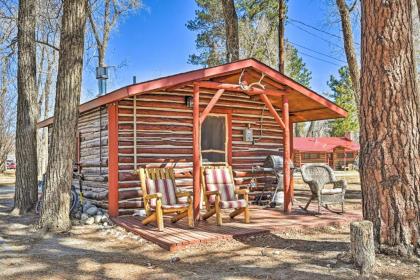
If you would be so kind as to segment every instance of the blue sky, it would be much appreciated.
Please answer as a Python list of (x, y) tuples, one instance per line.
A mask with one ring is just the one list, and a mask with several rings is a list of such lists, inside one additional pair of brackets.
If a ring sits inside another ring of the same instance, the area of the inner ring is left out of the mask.
[[(133, 75), (137, 76), (137, 82), (199, 68), (199, 66), (188, 64), (188, 56), (195, 52), (195, 40), (196, 34), (186, 28), (187, 21), (193, 18), (196, 7), (194, 0), (143, 0), (145, 8), (125, 19), (111, 37), (106, 60), (107, 64), (115, 67), (110, 70), (110, 78), (108, 82), (108, 92), (131, 83)], [(300, 21), (341, 37), (340, 24), (335, 20), (336, 24), (328, 24), (328, 18), (333, 21), (329, 16), (334, 7), (327, 7), (328, 0), (315, 1), (311, 0), (290, 0), (288, 14), (291, 21), (286, 26), (286, 38), (302, 47), (297, 47), (306, 64), (312, 72), (311, 88), (321, 93), (328, 91), (327, 82), (331, 74), (336, 74), (339, 67), (346, 64), (333, 59), (310, 51), (311, 50), (345, 61), (344, 51), (342, 47), (342, 41), (338, 38), (322, 33), (296, 22)], [(94, 57), (85, 67), (83, 86), (82, 102), (92, 99), (97, 93), (97, 83), (95, 79), (94, 67), (96, 63)]]

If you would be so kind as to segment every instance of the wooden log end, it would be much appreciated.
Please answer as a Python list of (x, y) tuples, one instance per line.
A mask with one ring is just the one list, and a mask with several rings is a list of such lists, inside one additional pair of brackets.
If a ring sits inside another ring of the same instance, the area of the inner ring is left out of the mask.
[(373, 223), (369, 221), (363, 220), (365, 221), (358, 221), (350, 223), (351, 250), (351, 254), (354, 264), (360, 271), (361, 275), (369, 275), (374, 268), (375, 264), (375, 250), (373, 234)]

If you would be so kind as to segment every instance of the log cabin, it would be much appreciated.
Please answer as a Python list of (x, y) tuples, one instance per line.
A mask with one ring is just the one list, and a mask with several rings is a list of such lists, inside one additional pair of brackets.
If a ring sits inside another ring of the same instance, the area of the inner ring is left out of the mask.
[(353, 165), (359, 153), (360, 148), (359, 144), (347, 137), (321, 137), (317, 138), (309, 137), (295, 137), (293, 145), (293, 161), (296, 167), (299, 167), (306, 163), (322, 163), (327, 164), (332, 168), (336, 170), (341, 170), (346, 169)]
[[(254, 59), (246, 59), (223, 65), (191, 71), (123, 87), (80, 105), (78, 144), (76, 161), (85, 178), (83, 185), (84, 196), (95, 204), (107, 210), (110, 216), (129, 214), (143, 207), (139, 178), (132, 172), (141, 167), (156, 167), (173, 166), (176, 170), (177, 187), (193, 190), (194, 214), (198, 218), (201, 198), (200, 181), (200, 167), (204, 164), (215, 162), (228, 164), (233, 167), (236, 185), (247, 186), (251, 178), (258, 175), (251, 173), (254, 166), (262, 165), (268, 155), (280, 155), (284, 157), (284, 167), (285, 212), (290, 212), (293, 193), (293, 175), (290, 179), (290, 160), (293, 149), (293, 123), (346, 117), (347, 112), (329, 100), (277, 71)], [(39, 123), (39, 127), (53, 129), (52, 117)], [(258, 185), (251, 192), (250, 198), (255, 197), (260, 190)]]

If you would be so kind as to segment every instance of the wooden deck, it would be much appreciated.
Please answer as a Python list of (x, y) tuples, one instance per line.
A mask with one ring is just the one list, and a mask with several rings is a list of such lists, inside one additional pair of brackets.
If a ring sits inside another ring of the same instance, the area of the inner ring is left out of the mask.
[(360, 213), (352, 212), (347, 212), (342, 215), (331, 213), (324, 209), (321, 215), (310, 214), (298, 208), (293, 210), (292, 214), (286, 215), (277, 209), (263, 208), (255, 206), (251, 208), (251, 224), (243, 224), (241, 215), (234, 220), (229, 219), (228, 215), (224, 213), (223, 226), (217, 226), (213, 217), (206, 221), (201, 221), (192, 229), (186, 224), (185, 219), (175, 224), (171, 223), (168, 218), (165, 218), (165, 228), (163, 232), (159, 232), (154, 224), (145, 226), (140, 223), (142, 218), (130, 216), (121, 216), (112, 219), (116, 224), (156, 244), (169, 251), (175, 251), (186, 247), (193, 244), (202, 243), (225, 239), (231, 239), (271, 232), (280, 232), (295, 229), (316, 227), (348, 223), (355, 220), (361, 219)]

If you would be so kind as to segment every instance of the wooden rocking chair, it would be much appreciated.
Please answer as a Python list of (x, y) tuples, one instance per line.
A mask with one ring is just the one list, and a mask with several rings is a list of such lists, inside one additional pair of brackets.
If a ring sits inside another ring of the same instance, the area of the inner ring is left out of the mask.
[[(203, 167), (201, 171), (202, 177), (202, 183), (205, 203), (207, 212), (202, 217), (204, 221), (215, 214), (216, 214), (216, 222), (218, 226), (222, 225), (221, 209), (236, 209), (230, 213), (230, 218), (233, 218), (242, 213), (244, 213), (244, 223), (250, 223), (250, 216), (248, 198), (249, 189), (236, 189), (235, 187), (233, 174), (231, 166), (213, 166), (211, 167)], [(238, 199), (238, 195), (243, 195), (243, 199)]]
[[(143, 192), (144, 206), (147, 217), (141, 222), (145, 225), (155, 221), (157, 222), (158, 231), (163, 231), (164, 227), (163, 218), (163, 214), (173, 213), (177, 214), (170, 219), (174, 223), (183, 218), (188, 217), (188, 224), (190, 227), (194, 227), (192, 196), (190, 192), (177, 192), (176, 189), (174, 172), (173, 168), (141, 168), (136, 172), (139, 174), (141, 186)], [(178, 200), (182, 197), (187, 197), (186, 202)]]

